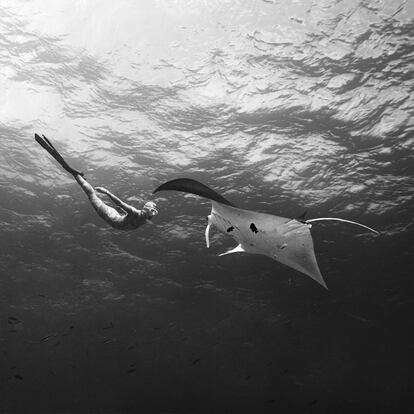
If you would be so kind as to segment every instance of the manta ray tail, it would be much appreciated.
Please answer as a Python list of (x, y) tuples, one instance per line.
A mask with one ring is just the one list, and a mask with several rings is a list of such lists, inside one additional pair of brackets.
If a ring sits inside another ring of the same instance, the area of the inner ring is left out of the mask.
[(348, 220), (338, 218), (328, 217), (324, 217), (322, 218), (318, 218), (307, 220), (306, 219), (305, 223), (310, 223), (320, 221), (338, 221), (347, 223), (362, 227), (363, 228), (367, 229), (375, 233), (375, 234), (379, 234), (379, 232), (367, 226), (360, 223)]
[(167, 182), (163, 184), (156, 188), (153, 192), (154, 193), (161, 191), (169, 191), (171, 190), (185, 192), (197, 195), (217, 202), (223, 204), (235, 207), (235, 206), (222, 196), (215, 191), (203, 184), (195, 180), (191, 179), (183, 178), (179, 178)]
[(35, 132), (35, 139), (39, 145), (41, 145), (64, 169), (74, 176), (78, 175), (83, 176), (85, 175), (69, 166), (60, 154), (53, 145), (44, 135), (41, 137), (37, 134)]

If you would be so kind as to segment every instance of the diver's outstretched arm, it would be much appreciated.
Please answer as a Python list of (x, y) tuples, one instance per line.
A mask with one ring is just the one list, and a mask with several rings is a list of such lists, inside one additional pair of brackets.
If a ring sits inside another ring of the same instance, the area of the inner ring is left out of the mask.
[(123, 209), (127, 212), (137, 212), (136, 208), (124, 202), (108, 190), (102, 187), (95, 187), (95, 190), (100, 193), (105, 194), (117, 205)]

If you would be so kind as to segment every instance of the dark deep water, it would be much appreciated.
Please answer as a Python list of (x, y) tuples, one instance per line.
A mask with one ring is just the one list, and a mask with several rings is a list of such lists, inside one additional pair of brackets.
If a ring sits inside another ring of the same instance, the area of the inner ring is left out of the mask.
[[(153, 1), (0, 1), (0, 412), (319, 412), (404, 413), (413, 409), (413, 292), (414, 1)], [(178, 193), (161, 193), (155, 198), (161, 211), (154, 224), (126, 234), (111, 229), (95, 214), (78, 185), (33, 141), (34, 132), (46, 134), (76, 168), (83, 169), (91, 184), (102, 185), (140, 208), (157, 185), (172, 178), (187, 176), (207, 183), (241, 207), (293, 218), (308, 209), (308, 217), (335, 216), (359, 221), (382, 232), (379, 236), (340, 223), (315, 223), (312, 230), (319, 266), (328, 286), (328, 292), (308, 277), (263, 256), (244, 255), (216, 256), (234, 245), (233, 240), (216, 232), (209, 251), (204, 246), (204, 230), (210, 202)]]

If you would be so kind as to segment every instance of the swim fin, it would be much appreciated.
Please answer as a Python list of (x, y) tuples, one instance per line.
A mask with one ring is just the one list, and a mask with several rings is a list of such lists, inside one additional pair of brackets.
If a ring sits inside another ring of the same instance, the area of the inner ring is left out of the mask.
[(64, 169), (74, 176), (79, 175), (83, 177), (84, 175), (83, 173), (76, 170), (69, 166), (60, 154), (55, 148), (49, 140), (48, 140), (43, 134), (41, 138), (38, 134), (35, 133), (35, 139), (39, 145), (41, 145)]

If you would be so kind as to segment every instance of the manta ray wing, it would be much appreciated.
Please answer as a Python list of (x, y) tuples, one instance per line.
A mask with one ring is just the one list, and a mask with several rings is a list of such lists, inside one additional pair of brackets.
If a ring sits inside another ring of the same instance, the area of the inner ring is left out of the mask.
[(213, 200), (226, 205), (233, 206), (229, 201), (215, 191), (203, 184), (195, 180), (191, 179), (183, 178), (179, 178), (167, 182), (161, 185), (154, 190), (153, 193), (156, 193), (160, 191), (172, 191), (170, 190), (185, 192), (194, 194), (208, 199)]

